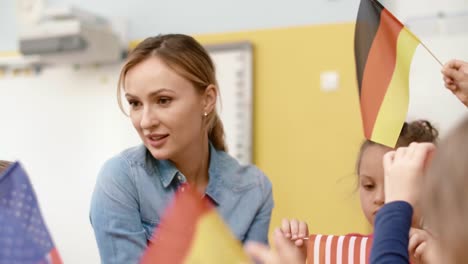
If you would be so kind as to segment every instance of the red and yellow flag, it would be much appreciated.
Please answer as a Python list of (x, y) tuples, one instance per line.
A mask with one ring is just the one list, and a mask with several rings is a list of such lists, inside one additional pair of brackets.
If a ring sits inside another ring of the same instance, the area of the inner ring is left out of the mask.
[(372, 244), (372, 238), (365, 236), (358, 236), (350, 235), (344, 236), (322, 235), (311, 235), (309, 239), (307, 257), (309, 264), (365, 264), (369, 263), (370, 252)]
[(361, 0), (356, 23), (355, 34), (355, 58), (361, 109), (365, 137), (370, 140), (394, 148), (407, 115), (409, 102), (409, 75), (412, 59), (420, 40), (412, 33), (396, 18), (376, 0)]
[(206, 199), (201, 199), (201, 194), (191, 188), (185, 187), (176, 194), (172, 205), (168, 209), (158, 228), (154, 233), (153, 237), (141, 261), (142, 264), (160, 263), (171, 264), (194, 263), (214, 264), (215, 263), (229, 263), (234, 264), (249, 263), (248, 257), (245, 254), (240, 243), (234, 236), (217, 213), (211, 202)]

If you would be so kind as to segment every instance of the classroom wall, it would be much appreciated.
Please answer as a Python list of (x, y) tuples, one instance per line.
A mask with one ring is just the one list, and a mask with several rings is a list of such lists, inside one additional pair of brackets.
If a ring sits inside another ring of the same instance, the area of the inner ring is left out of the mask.
[[(219, 1), (184, 2), (192, 13), (180, 9), (181, 1), (151, 2), (135, 1), (126, 9), (127, 1), (49, 0), (48, 3), (76, 3), (80, 6), (103, 14), (129, 17), (131, 38), (136, 39), (162, 32), (198, 33), (197, 38), (206, 44), (244, 40), (252, 41), (255, 50), (254, 161), (272, 179), (276, 204), (271, 225), (277, 227), (282, 217), (295, 217), (309, 221), (311, 232), (331, 233), (366, 232), (370, 230), (360, 211), (354, 189), (355, 184), (354, 163), (359, 144), (362, 139), (352, 54), (353, 20), (356, 14), (358, 1), (298, 1), (292, 2), (250, 1), (244, 0), (235, 2)], [(76, 70), (70, 67), (52, 68), (42, 73), (62, 76), (52, 83), (42, 83), (40, 90), (30, 82), (41, 82), (31, 75), (0, 79), (0, 112), (4, 113), (0, 135), (0, 158), (21, 159), (26, 165), (38, 194), (46, 220), (59, 249), (67, 263), (98, 263), (97, 249), (88, 219), (89, 201), (97, 172), (104, 159), (139, 141), (128, 121), (118, 110), (115, 98), (115, 85), (119, 64), (99, 68), (87, 67)], [(451, 57), (468, 58), (467, 50), (468, 36), (434, 37), (429, 42), (445, 60)], [(416, 67), (415, 77), (417, 86), (441, 88), (438, 70), (433, 61), (422, 55), (425, 66)], [(340, 88), (333, 92), (324, 92), (319, 89), (320, 72), (335, 70), (340, 74)], [(439, 107), (419, 108), (419, 113), (440, 114)], [(69, 82), (82, 83), (82, 89), (70, 89)], [(424, 97), (427, 102), (435, 102), (439, 97), (432, 95)], [(101, 81), (100, 89), (90, 89), (90, 84)], [(58, 144), (44, 146), (41, 137)], [(0, 39), (0, 51), (4, 42), (3, 27)], [(347, 21), (348, 22), (320, 25), (311, 24)], [(429, 4), (436, 10), (440, 4), (433, 2)], [(442, 105), (449, 109), (453, 105), (444, 101)], [(182, 17), (188, 17), (192, 23), (186, 23)], [(444, 91), (445, 98), (451, 97)]]
[(128, 119), (118, 109), (116, 97), (116, 84), (120, 65), (112, 65), (104, 67), (88, 67), (77, 69), (70, 67), (53, 67), (45, 69), (39, 76), (31, 72), (23, 72), (16, 76), (6, 75), (0, 78), (0, 111), (1, 115), (0, 146), (0, 159), (19, 160), (28, 172), (38, 198), (42, 213), (54, 241), (65, 263), (75, 264), (88, 263), (99, 263), (98, 250), (88, 216), (91, 196), (98, 172), (104, 161), (128, 147), (138, 144), (139, 139)]
[(382, 0), (381, 2), (390, 10), (399, 17), (402, 21), (406, 21), (412, 18), (419, 17), (435, 16), (439, 14), (446, 14), (444, 15), (468, 13), (468, 1), (464, 0), (450, 0), (446, 1), (434, 0), (413, 0), (409, 1), (399, 0)]
[[(255, 162), (270, 176), (274, 185), (276, 205), (272, 226), (276, 226), (282, 216), (297, 217), (309, 221), (313, 232), (332, 232), (367, 231), (368, 227), (361, 218), (353, 191), (353, 159), (360, 137), (357, 109), (351, 110), (342, 107), (343, 102), (356, 105), (354, 88), (345, 89), (353, 79), (351, 71), (343, 74), (340, 91), (328, 94), (319, 92), (317, 70), (328, 69), (342, 70), (352, 66), (350, 41), (352, 25), (334, 25), (315, 28), (308, 26), (297, 28), (253, 31), (236, 34), (212, 34), (201, 37), (206, 44), (243, 38), (252, 41), (255, 47), (255, 111), (254, 115), (255, 137)], [(115, 103), (114, 92), (116, 65), (109, 68), (89, 69), (52, 68), (43, 72), (47, 80), (47, 74), (62, 76), (48, 86), (43, 81), (40, 91), (28, 83), (40, 81), (31, 76), (18, 76), (8, 80), (0, 79), (1, 112), (15, 112), (4, 120), (10, 128), (1, 132), (0, 145), (0, 158), (21, 159), (31, 173), (31, 177), (38, 194), (44, 215), (59, 249), (67, 263), (98, 263), (98, 253), (88, 219), (89, 201), (97, 172), (104, 159), (135, 143), (134, 133), (120, 114)], [(206, 33), (278, 27), (353, 20), (357, 9), (357, 1), (297, 1), (293, 3), (281, 1), (213, 1), (183, 2), (190, 7), (181, 10), (181, 2), (132, 1), (132, 6), (126, 1), (50, 1), (46, 3), (74, 3), (81, 7), (103, 15), (129, 17), (129, 38), (136, 39), (164, 32)], [(100, 90), (90, 90), (86, 83), (95, 83), (96, 78), (104, 80)], [(67, 87), (68, 82), (83, 83), (83, 89), (78, 90)], [(339, 121), (334, 119), (347, 113), (353, 116)], [(348, 48), (341, 48), (342, 39), (347, 38)], [(43, 142), (57, 142), (57, 145), (44, 146)], [(333, 42), (334, 49), (327, 49), (329, 40)], [(349, 220), (344, 223), (338, 220), (344, 216)], [(350, 141), (340, 134), (344, 131)], [(34, 138), (48, 138), (41, 142)], [(53, 168), (50, 164), (59, 161)]]
[(101, 0), (97, 1), (89, 0), (45, 0), (50, 4), (72, 4), (108, 17), (129, 17), (129, 39), (138, 39), (161, 33), (183, 32), (189, 34), (201, 34), (227, 32), (314, 24), (323, 23), (345, 22), (354, 21), (359, 0), (296, 0), (292, 1), (270, 0), (206, 0), (192, 1), (178, 0), (164, 1), (160, 0), (154, 1), (137, 0), (127, 1)]
[[(305, 220), (309, 223), (311, 232), (339, 234), (354, 232), (368, 232), (369, 228), (361, 213), (356, 199), (354, 166), (356, 155), (362, 136), (354, 68), (353, 45), (354, 23), (299, 27), (238, 33), (199, 36), (199, 40), (205, 43), (227, 42), (245, 39), (251, 41), (254, 46), (255, 75), (254, 136), (254, 161), (269, 177), (273, 183), (275, 205), (271, 227), (277, 227), (283, 217), (293, 217)], [(320, 73), (325, 71), (336, 71), (340, 76), (339, 89), (333, 92), (323, 92), (320, 88)]]
[[(276, 204), (271, 226), (278, 226), (281, 217), (295, 217), (308, 221), (312, 232), (332, 233), (367, 232), (368, 227), (361, 215), (354, 192), (354, 160), (361, 137), (361, 131), (354, 78), (352, 47), (353, 24), (337, 24), (332, 25), (297, 27), (285, 29), (264, 30), (227, 34), (202, 35), (198, 37), (204, 44), (243, 40), (250, 40), (254, 46), (255, 75), (254, 92), (254, 162), (272, 179)], [(0, 135), (0, 157), (7, 159), (20, 159), (30, 173), (44, 216), (60, 252), (67, 263), (98, 263), (98, 254), (88, 216), (90, 197), (100, 165), (108, 158), (123, 149), (137, 143), (138, 139), (130, 124), (118, 109), (115, 96), (115, 87), (119, 64), (102, 67), (85, 67), (78, 69), (70, 67), (56, 67), (48, 68), (38, 75), (26, 72), (0, 79), (0, 112), (7, 113), (2, 119), (5, 124)], [(340, 87), (336, 92), (324, 93), (319, 90), (319, 73), (326, 70), (336, 70), (340, 75)]]
[[(303, 219), (309, 223), (311, 232), (337, 234), (353, 232), (370, 232), (371, 228), (363, 217), (355, 190), (356, 185), (355, 164), (357, 152), (363, 139), (358, 100), (353, 50), (354, 40), (354, 23), (333, 24), (235, 33), (204, 35), (198, 37), (201, 42), (208, 44), (244, 40), (252, 41), (254, 48), (255, 74), (254, 137), (254, 162), (267, 173), (273, 183), (276, 205), (270, 227), (278, 227), (283, 217)], [(417, 49), (410, 68), (409, 93), (410, 101), (407, 121), (426, 119), (433, 123), (442, 137), (466, 115), (466, 107), (444, 87), (440, 71), (441, 66), (421, 44)], [(444, 62), (452, 58), (468, 60), (468, 34), (423, 35), (423, 42)], [(329, 71), (338, 72), (340, 83), (337, 91), (325, 92), (320, 89), (320, 74)]]
[[(271, 226), (278, 226), (282, 217), (295, 217), (309, 222), (311, 232), (342, 234), (352, 232), (369, 232), (370, 228), (362, 216), (355, 191), (354, 163), (362, 135), (357, 97), (352, 50), (353, 23), (311, 26), (221, 34), (198, 35), (198, 39), (205, 44), (247, 40), (254, 45), (254, 99), (254, 161), (273, 181), (275, 205)], [(128, 120), (118, 109), (115, 96), (115, 87), (120, 65), (96, 67), (52, 67), (35, 76), (31, 71), (0, 77), (0, 110), (3, 114), (0, 136), (0, 158), (21, 160), (29, 171), (47, 224), (66, 263), (98, 263), (98, 254), (88, 217), (89, 203), (97, 172), (104, 160), (139, 141)], [(423, 98), (419, 113), (426, 117), (437, 117), (446, 121), (447, 109), (456, 109), (458, 105), (443, 100), (429, 91), (441, 91), (446, 98), (454, 99), (442, 87), (434, 61), (421, 53), (412, 76), (412, 85), (420, 88), (417, 98)], [(459, 52), (468, 42), (468, 36), (453, 36), (437, 40), (438, 48), (445, 58), (458, 55), (468, 59), (468, 54)], [(337, 71), (341, 79), (338, 90), (331, 92), (320, 91), (320, 72)], [(447, 46), (453, 47), (447, 54)]]
[(383, 0), (382, 3), (397, 17), (405, 23), (419, 38), (423, 45), (418, 45), (410, 70), (410, 103), (408, 111), (408, 120), (426, 118), (433, 122), (439, 130), (442, 137), (466, 115), (466, 108), (444, 87), (440, 71), (444, 63), (454, 58), (468, 61), (468, 32), (464, 26), (468, 23), (468, 1), (462, 0), (439, 1), (435, 0), (421, 0), (403, 1)]
[[(287, 1), (273, 0), (224, 0), (220, 1), (214, 0), (187, 1), (181, 0), (164, 1), (160, 0), (154, 1), (136, 0), (130, 1), (98, 0), (41, 0), (47, 5), (73, 5), (109, 18), (128, 19), (128, 35), (130, 39), (138, 39), (161, 33), (183, 32), (188, 34), (213, 33), (268, 28), (338, 22), (349, 22), (355, 18), (358, 0), (316, 0), (312, 1), (304, 0)], [(16, 32), (14, 14), (11, 10), (17, 0), (1, 0), (0, 5), (0, 22), (8, 21), (8, 23), (0, 23), (0, 28), (3, 29), (2, 24), (10, 31)], [(16, 44), (5, 44), (4, 41), (0, 41), (0, 51), (16, 49)], [(8, 36), (1, 33), (0, 40)], [(3, 5), (8, 5), (10, 9), (4, 9)]]
[(17, 36), (16, 19), (15, 15), (16, 13), (15, 4), (15, 0), (2, 0), (0, 3), (0, 56), (6, 55), (12, 51), (16, 51), (17, 47), (17, 39), (16, 41)]

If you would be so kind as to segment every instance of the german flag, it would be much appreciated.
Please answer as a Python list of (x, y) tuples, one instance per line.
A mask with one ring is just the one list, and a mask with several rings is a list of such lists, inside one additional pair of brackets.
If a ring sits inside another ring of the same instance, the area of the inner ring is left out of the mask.
[(342, 236), (324, 235), (310, 235), (307, 251), (308, 264), (336, 264), (340, 263), (355, 264), (365, 264), (369, 263), (370, 254), (372, 243), (372, 237), (351, 235)]
[(242, 248), (241, 244), (232, 234), (208, 199), (201, 199), (201, 195), (193, 188), (185, 186), (177, 192), (172, 205), (168, 208), (157, 230), (155, 231), (147, 249), (142, 258), (141, 263), (146, 264), (160, 263), (171, 264), (194, 263), (214, 264), (222, 263), (233, 264), (250, 263)]
[(409, 101), (409, 74), (412, 59), (417, 47), (420, 43), (419, 39), (412, 33), (396, 18), (376, 0), (361, 0), (355, 28), (355, 58), (361, 110), (365, 137), (370, 140), (393, 148), (395, 146), (407, 114)]

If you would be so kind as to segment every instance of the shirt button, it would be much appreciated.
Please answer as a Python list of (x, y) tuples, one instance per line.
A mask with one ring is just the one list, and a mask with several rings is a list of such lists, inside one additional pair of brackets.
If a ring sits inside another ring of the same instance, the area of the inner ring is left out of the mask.
[(178, 175), (178, 180), (181, 181), (182, 181), (182, 176), (180, 175)]
[(185, 191), (185, 187), (181, 187), (180, 189), (182, 193), (183, 192)]

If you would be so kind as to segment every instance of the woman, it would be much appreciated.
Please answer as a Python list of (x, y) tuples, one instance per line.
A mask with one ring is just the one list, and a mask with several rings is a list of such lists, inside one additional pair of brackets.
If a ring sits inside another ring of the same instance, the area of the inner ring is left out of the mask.
[[(273, 205), (271, 183), (260, 170), (253, 166), (242, 166), (233, 158), (226, 153), (223, 127), (216, 111), (216, 101), (219, 93), (215, 76), (214, 64), (204, 48), (191, 37), (184, 35), (172, 34), (148, 38), (138, 45), (131, 53), (121, 72), (118, 90), (119, 100), (122, 92), (129, 105), (129, 117), (144, 144), (125, 150), (105, 163), (99, 174), (92, 200), (90, 216), (100, 253), (102, 263), (137, 263), (175, 191), (187, 183), (193, 186), (212, 202), (238, 239), (243, 242), (252, 241), (267, 242), (268, 229)], [(124, 105), (119, 101), (122, 111)]]

